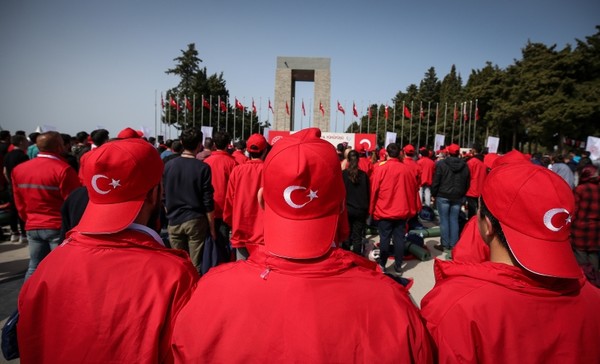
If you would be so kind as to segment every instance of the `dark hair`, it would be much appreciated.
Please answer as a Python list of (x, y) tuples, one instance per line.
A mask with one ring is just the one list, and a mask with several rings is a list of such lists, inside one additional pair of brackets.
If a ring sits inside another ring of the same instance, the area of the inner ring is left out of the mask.
[(505, 248), (510, 252), (510, 249), (503, 231), (499, 221), (489, 210), (482, 197), (480, 197), (479, 216), (480, 218), (487, 217), (490, 221), (495, 234), (497, 235), (500, 241), (501, 245)]
[(353, 184), (357, 184), (359, 182), (358, 175), (359, 177), (359, 172), (360, 170), (358, 166), (359, 158), (359, 154), (356, 150), (352, 150), (348, 153), (347, 157), (348, 163), (347, 170), (348, 176), (350, 180)]
[(242, 140), (239, 140), (235, 142), (234, 145), (235, 148), (241, 150), (246, 149), (246, 141)]
[(2, 130), (1, 132), (0, 130), (0, 140), (8, 140), (11, 136), (11, 135), (10, 131), (6, 130)]
[(203, 145), (206, 150), (212, 150), (214, 146), (214, 143), (212, 137), (206, 137), (204, 141), (204, 145)]
[(61, 135), (64, 145), (70, 144), (72, 139), (70, 135), (65, 133), (61, 133)]
[(104, 144), (109, 138), (109, 134), (108, 130), (104, 129), (98, 129), (93, 131), (92, 130), (91, 137), (92, 141), (96, 146), (100, 146)]
[(180, 140), (182, 145), (184, 149), (190, 151), (194, 151), (200, 144), (202, 142), (203, 134), (200, 130), (193, 128), (187, 129), (182, 132), (180, 136)]
[(398, 158), (400, 154), (400, 150), (399, 146), (395, 143), (391, 143), (387, 146), (386, 151), (389, 157), (394, 158)]
[(167, 139), (164, 144), (169, 148), (171, 148), (173, 143), (173, 140), (171, 139)]
[(20, 145), (23, 141), (27, 141), (27, 139), (25, 136), (18, 134), (16, 134), (11, 137), (11, 144), (16, 147)]
[(213, 137), (213, 141), (217, 149), (221, 150), (225, 150), (230, 143), (231, 142), (231, 138), (229, 134), (227, 132), (223, 131), (218, 131), (214, 133)]
[(173, 141), (171, 148), (173, 152), (177, 154), (181, 154), (182, 153), (184, 149), (183, 144), (179, 141)]
[(37, 137), (41, 134), (38, 132), (34, 132), (30, 133), (28, 137), (29, 137), (29, 141), (34, 144), (36, 143)]
[(85, 143), (89, 135), (88, 133), (84, 131), (81, 131), (76, 134), (76, 141), (80, 143)]

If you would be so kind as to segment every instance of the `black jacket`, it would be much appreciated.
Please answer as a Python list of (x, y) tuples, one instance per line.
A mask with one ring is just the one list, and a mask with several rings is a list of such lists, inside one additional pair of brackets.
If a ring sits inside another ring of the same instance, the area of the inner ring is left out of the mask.
[(446, 198), (450, 200), (459, 200), (463, 199), (470, 185), (470, 173), (465, 161), (463, 159), (456, 157), (449, 157), (437, 163), (431, 188), (431, 192), (434, 197), (439, 197)]

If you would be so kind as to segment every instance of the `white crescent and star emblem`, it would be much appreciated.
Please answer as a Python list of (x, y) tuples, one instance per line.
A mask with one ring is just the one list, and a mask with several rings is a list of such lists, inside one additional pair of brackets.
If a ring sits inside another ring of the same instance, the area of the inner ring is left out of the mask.
[[(564, 226), (564, 224), (567, 224), (571, 222), (571, 217), (569, 211), (563, 208), (554, 208), (549, 210), (545, 213), (543, 217), (544, 225), (550, 230), (554, 232), (557, 232), (561, 230)], [(566, 213), (567, 217), (563, 225), (559, 227), (554, 226), (552, 222), (553, 217), (560, 213)]]
[(370, 140), (365, 138), (365, 139), (360, 140), (359, 145), (363, 145), (361, 144), (366, 143), (368, 144), (368, 150), (370, 150), (372, 146), (371, 142), (370, 141)]
[(313, 200), (313, 199), (318, 198), (317, 193), (318, 191), (309, 190), (309, 195), (305, 195), (310, 199), (308, 201), (302, 204), (298, 204), (294, 203), (291, 197), (292, 192), (296, 190), (306, 190), (306, 187), (291, 185), (293, 186), (289, 186), (284, 190), (283, 194), (285, 202), (291, 207), (294, 208), (298, 209), (303, 207)]
[[(112, 190), (102, 190), (102, 189), (98, 187), (98, 180), (102, 178), (109, 179), (106, 175), (97, 174), (93, 176), (91, 181), (91, 185), (95, 192), (102, 195), (107, 194), (112, 191)], [(107, 184), (111, 186), (113, 190), (117, 187), (121, 186), (120, 181), (120, 180), (111, 179), (111, 182)]]

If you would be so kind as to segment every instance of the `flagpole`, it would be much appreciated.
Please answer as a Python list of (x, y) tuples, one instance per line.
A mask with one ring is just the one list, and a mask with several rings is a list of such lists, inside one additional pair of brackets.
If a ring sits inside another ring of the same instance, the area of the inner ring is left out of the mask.
[(262, 96), (260, 96), (259, 99), (259, 112), (257, 118), (257, 133), (261, 134), (260, 133), (260, 121), (262, 113)]
[[(377, 102), (377, 108), (376, 125), (376, 135), (378, 139), (379, 127), (379, 105)], [(384, 143), (385, 145), (385, 140)]]
[(434, 134), (434, 143), (431, 145), (435, 145), (435, 139), (437, 134), (437, 130), (439, 114), (439, 103), (440, 102), (436, 103), (436, 115), (435, 119)]
[(397, 101), (394, 101), (393, 118), (393, 130), (391, 131), (396, 132), (395, 125), (396, 119), (396, 115)]
[[(334, 132), (337, 132), (337, 122), (339, 110), (339, 107), (336, 108), (335, 121), (335, 125)], [(339, 105), (339, 100), (338, 102), (338, 107)]]
[(157, 104), (157, 89), (155, 89), (155, 122), (154, 135), (157, 139), (158, 132), (157, 131), (158, 125), (158, 121)]
[(226, 96), (225, 104), (226, 104), (225, 121), (225, 130), (227, 133), (228, 129), (228, 111), (229, 109), (228, 96)]
[(371, 102), (369, 99), (368, 104), (367, 121), (367, 133), (370, 133), (370, 128), (371, 110)]
[[(177, 97), (176, 102), (177, 107), (176, 110), (176, 124), (180, 123), (179, 122), (179, 111), (180, 107), (179, 100)], [(177, 129), (176, 126), (175, 128)]]
[(475, 116), (473, 130), (473, 145), (475, 145), (476, 141), (476, 125), (478, 118), (478, 99), (476, 99), (475, 104)]
[(388, 112), (388, 107), (387, 103), (386, 103), (384, 111), (384, 119), (385, 117), (384, 124), (384, 139), (387, 132), (388, 131), (387, 126), (388, 116), (387, 118)]
[(236, 122), (236, 115), (238, 107), (237, 108), (237, 103), (236, 101), (233, 111), (233, 127), (232, 140), (235, 140)]
[(456, 116), (457, 111), (456, 107), (457, 105), (456, 101), (454, 104), (453, 117), (452, 131), (450, 143), (453, 143), (454, 141), (454, 133), (456, 120), (457, 114)]
[(468, 140), (467, 142), (468, 146), (471, 140), (471, 130), (472, 114), (472, 110), (473, 102), (474, 101), (470, 100), (469, 105), (469, 113), (468, 132)]
[(188, 95), (184, 96), (184, 125), (187, 125), (187, 119), (188, 111), (187, 107), (188, 101), (187, 96)]
[(409, 139), (408, 143), (411, 144), (412, 142), (412, 129), (413, 125), (412, 121), (413, 117), (413, 111), (414, 101), (415, 100), (411, 101), (411, 106), (410, 113), (411, 115), (409, 123), (410, 123), (409, 134)]
[(427, 122), (426, 139), (425, 146), (429, 145), (428, 144), (429, 133), (430, 123), (430, 111), (431, 101), (428, 101), (428, 105)]
[(404, 112), (405, 106), (405, 102), (403, 99), (402, 105), (402, 109), (401, 126), (401, 145), (403, 145), (404, 125), (404, 121), (405, 117)]
[(217, 129), (220, 129), (220, 123), (221, 105), (221, 98), (219, 94), (218, 97), (218, 105), (217, 112), (218, 110), (217, 117)]
[(423, 114), (422, 109), (423, 111), (422, 105), (422, 101), (420, 101), (419, 121), (418, 131), (417, 148), (417, 150), (420, 146), (420, 145), (421, 127), (423, 115), (421, 114)]
[(213, 127), (212, 122), (212, 95), (213, 94), (209, 95), (209, 126)]

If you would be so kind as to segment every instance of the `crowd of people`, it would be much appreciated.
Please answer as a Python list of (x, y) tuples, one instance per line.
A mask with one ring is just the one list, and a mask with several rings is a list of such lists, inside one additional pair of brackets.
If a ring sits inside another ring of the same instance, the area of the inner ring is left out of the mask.
[[(224, 130), (207, 137), (198, 129), (183, 130), (177, 140), (157, 141), (127, 127), (113, 139), (104, 128), (72, 137), (54, 131), (29, 134), (0, 131), (0, 153), (4, 175), (0, 183), (10, 215), (10, 241), (28, 242), (31, 261), (19, 297), (18, 340), (22, 363), (65, 362), (181, 362), (374, 362), (453, 363), (540, 362), (563, 363), (597, 362), (600, 357), (600, 316), (596, 313), (600, 302), (600, 190), (597, 165), (586, 152), (576, 156), (531, 156), (515, 151), (500, 155), (452, 144), (438, 151), (393, 143), (374, 151), (366, 145), (332, 147), (317, 128), (306, 128), (270, 145), (260, 133), (234, 142)], [(438, 218), (442, 236), (434, 247), (445, 253), (445, 258), (434, 261), (435, 287), (423, 298), (420, 309), (412, 302), (403, 266), (407, 232), (419, 226), (423, 212)], [(379, 255), (367, 260), (365, 237), (370, 227), (379, 234)]]

